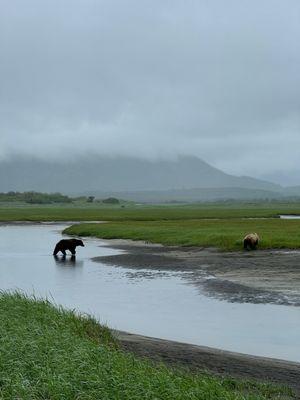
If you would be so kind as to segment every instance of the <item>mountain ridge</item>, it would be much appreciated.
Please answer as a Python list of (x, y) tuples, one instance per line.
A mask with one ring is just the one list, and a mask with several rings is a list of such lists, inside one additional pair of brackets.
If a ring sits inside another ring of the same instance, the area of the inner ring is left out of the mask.
[(9, 160), (0, 162), (0, 191), (19, 191), (32, 190), (48, 192), (79, 193), (96, 191), (101, 192), (110, 192), (155, 191), (223, 188), (236, 188), (262, 190), (281, 192), (283, 188), (277, 184), (246, 176), (236, 176), (228, 174), (210, 165), (199, 158), (192, 156), (180, 156), (174, 160), (160, 160), (152, 161), (126, 157), (107, 157), (91, 156), (87, 158), (81, 158), (67, 162), (63, 160), (57, 162), (40, 160), (32, 158), (13, 158)]

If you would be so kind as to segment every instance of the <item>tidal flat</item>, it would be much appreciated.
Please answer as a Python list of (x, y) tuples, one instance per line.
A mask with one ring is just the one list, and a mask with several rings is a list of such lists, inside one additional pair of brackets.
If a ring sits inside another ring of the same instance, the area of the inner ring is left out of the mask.
[(273, 304), (293, 306), (300, 306), (300, 275), (299, 271), (300, 259), (300, 250), (264, 250), (252, 252), (222, 252), (212, 248), (183, 247), (146, 244), (142, 241), (138, 242), (114, 239), (106, 241), (108, 247), (123, 251), (118, 254), (97, 257), (93, 260), (108, 264), (137, 270), (136, 274), (140, 276), (149, 274), (149, 271), (175, 271), (191, 284), (207, 295), (216, 298), (232, 302), (260, 304)]

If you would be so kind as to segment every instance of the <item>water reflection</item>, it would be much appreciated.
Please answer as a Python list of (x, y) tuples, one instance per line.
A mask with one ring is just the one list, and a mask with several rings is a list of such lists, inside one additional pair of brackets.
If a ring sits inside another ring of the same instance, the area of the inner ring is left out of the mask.
[(62, 256), (54, 255), (54, 259), (57, 266), (62, 267), (83, 267), (84, 262), (82, 261), (84, 260), (76, 260), (76, 256), (74, 255), (69, 256), (63, 255)]

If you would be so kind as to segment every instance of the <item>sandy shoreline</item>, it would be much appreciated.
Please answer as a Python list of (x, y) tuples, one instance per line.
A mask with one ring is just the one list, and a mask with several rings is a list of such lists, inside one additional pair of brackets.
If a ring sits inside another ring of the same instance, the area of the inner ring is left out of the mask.
[(171, 366), (181, 367), (186, 368), (194, 372), (203, 370), (214, 374), (277, 384), (286, 386), (292, 388), (300, 397), (300, 363), (291, 362), (269, 358), (247, 355), (201, 346), (160, 339), (119, 331), (115, 331), (115, 335), (121, 343), (121, 348), (134, 354), (139, 357), (145, 357), (157, 362), (163, 362)]

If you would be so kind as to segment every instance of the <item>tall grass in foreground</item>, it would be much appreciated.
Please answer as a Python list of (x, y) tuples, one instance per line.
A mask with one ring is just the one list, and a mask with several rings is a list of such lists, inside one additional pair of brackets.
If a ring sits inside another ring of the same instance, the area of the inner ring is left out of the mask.
[(72, 312), (56, 308), (46, 301), (37, 301), (19, 294), (1, 293), (0, 298), (0, 399), (11, 400), (16, 399), (29, 400), (94, 400), (106, 399), (117, 400), (145, 400), (149, 399), (174, 400), (178, 399), (219, 400), (243, 400), (282, 399), (292, 398), (290, 391), (266, 385), (261, 385), (228, 379), (215, 378), (205, 374), (195, 375), (169, 369), (163, 366), (157, 366), (149, 362), (139, 360), (130, 355), (119, 350), (109, 330), (100, 326), (91, 318), (77, 316)]
[(192, 246), (215, 247), (224, 250), (241, 250), (243, 247), (243, 237), (250, 232), (257, 232), (261, 238), (259, 248), (263, 249), (288, 248), (300, 248), (300, 220), (262, 219), (225, 219), (221, 220), (192, 220), (170, 221), (137, 221), (111, 222), (103, 224), (82, 224), (74, 225), (64, 230), (64, 233), (83, 236), (91, 236), (108, 239), (120, 238), (125, 239), (142, 240), (169, 245)]

